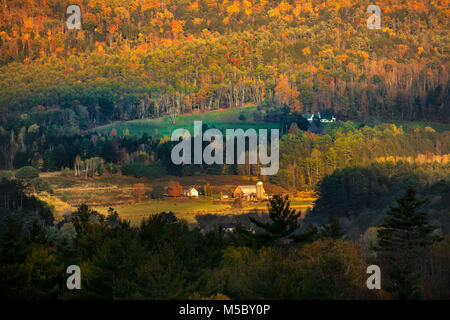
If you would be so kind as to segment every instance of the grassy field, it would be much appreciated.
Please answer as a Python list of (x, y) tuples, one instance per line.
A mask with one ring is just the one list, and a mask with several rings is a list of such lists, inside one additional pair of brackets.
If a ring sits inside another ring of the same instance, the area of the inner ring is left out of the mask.
[[(227, 215), (231, 213), (240, 214), (248, 212), (252, 210), (267, 210), (267, 202), (252, 202), (244, 203), (243, 208), (239, 209), (232, 208), (232, 201), (221, 201), (206, 199), (165, 199), (163, 200), (153, 200), (148, 202), (122, 206), (118, 206), (114, 207), (123, 219), (128, 220), (133, 225), (139, 224), (142, 219), (151, 215), (165, 211), (174, 213), (178, 218), (186, 220), (190, 224), (196, 223), (195, 216), (205, 214)], [(291, 207), (304, 213), (308, 207), (312, 207), (314, 201), (308, 200), (303, 201), (291, 201)], [(94, 209), (103, 214), (107, 214), (109, 207), (97, 207)]]
[[(185, 219), (190, 223), (194, 223), (196, 214), (216, 213), (219, 214), (231, 210), (231, 203), (227, 202), (219, 203), (219, 201), (195, 199), (164, 199), (162, 200), (153, 200), (148, 202), (114, 207), (123, 219), (128, 220), (134, 225), (140, 222), (144, 217), (148, 217), (149, 215), (159, 213), (164, 211), (167, 212), (171, 211), (177, 215), (177, 217)], [(103, 214), (107, 214), (108, 207), (97, 207), (96, 210)]]
[[(278, 128), (280, 124), (274, 123), (263, 123), (255, 121), (253, 115), (256, 109), (255, 105), (246, 107), (237, 108), (204, 112), (177, 116), (175, 125), (171, 124), (169, 115), (158, 119), (136, 120), (121, 122), (117, 122), (92, 129), (94, 131), (107, 135), (111, 134), (112, 130), (116, 129), (117, 135), (122, 136), (127, 128), (130, 135), (141, 135), (145, 133), (149, 135), (161, 134), (162, 135), (170, 135), (173, 130), (179, 128), (186, 128), (192, 132), (194, 121), (201, 121), (210, 127), (214, 127), (220, 129), (236, 129), (240, 128), (245, 130), (249, 128), (260, 129), (267, 129)], [(245, 120), (239, 120), (240, 115), (244, 115)]]

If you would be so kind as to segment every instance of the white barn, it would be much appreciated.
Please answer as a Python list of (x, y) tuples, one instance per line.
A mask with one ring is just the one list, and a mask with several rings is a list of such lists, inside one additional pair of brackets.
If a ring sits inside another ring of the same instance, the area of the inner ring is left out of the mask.
[(194, 188), (192, 187), (188, 189), (184, 192), (184, 195), (187, 197), (198, 197), (199, 195), (198, 191)]

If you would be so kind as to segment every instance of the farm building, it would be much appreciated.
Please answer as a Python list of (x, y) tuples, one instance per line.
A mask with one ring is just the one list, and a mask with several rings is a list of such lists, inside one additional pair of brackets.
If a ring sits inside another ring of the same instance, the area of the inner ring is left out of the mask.
[(320, 112), (315, 113), (317, 114), (302, 114), (303, 117), (310, 123), (312, 123), (314, 119), (318, 119), (321, 123), (328, 123), (335, 122), (336, 120), (335, 116), (333, 116), (329, 119), (327, 118), (323, 118), (320, 114)]
[(237, 186), (233, 192), (233, 197), (236, 198), (243, 198), (247, 200), (261, 200), (267, 198), (267, 196), (263, 187), (263, 182), (259, 182), (255, 185), (249, 185)]
[(190, 188), (186, 190), (185, 189), (184, 196), (189, 197), (198, 197), (199, 195), (198, 191), (194, 188), (192, 187)]

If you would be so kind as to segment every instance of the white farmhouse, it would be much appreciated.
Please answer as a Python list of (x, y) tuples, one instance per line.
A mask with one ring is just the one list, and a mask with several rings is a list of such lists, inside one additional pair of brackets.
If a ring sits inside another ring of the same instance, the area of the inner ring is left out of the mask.
[(198, 191), (194, 188), (192, 187), (188, 189), (184, 192), (184, 195), (187, 197), (198, 197), (199, 195)]

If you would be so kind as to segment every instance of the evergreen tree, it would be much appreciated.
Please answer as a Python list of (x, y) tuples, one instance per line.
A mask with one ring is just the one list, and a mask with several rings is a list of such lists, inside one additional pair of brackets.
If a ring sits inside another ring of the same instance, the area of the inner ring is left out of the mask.
[(298, 233), (290, 237), (296, 242), (299, 243), (311, 243), (318, 240), (341, 240), (345, 238), (345, 232), (341, 228), (338, 221), (335, 217), (329, 217), (329, 223), (324, 225), (320, 227), (317, 227), (311, 223), (309, 224), (307, 228), (304, 232)]
[(311, 223), (310, 223), (306, 229), (305, 231), (299, 233), (294, 235), (291, 237), (295, 242), (303, 244), (307, 243), (311, 243), (318, 239), (317, 238), (319, 231), (318, 227), (317, 227)]
[(375, 249), (380, 253), (382, 260), (386, 263), (390, 279), (390, 283), (387, 290), (393, 293), (398, 299), (413, 299), (421, 297), (417, 284), (418, 278), (416, 262), (425, 247), (440, 239), (440, 237), (432, 234), (438, 227), (428, 224), (428, 214), (417, 210), (426, 203), (427, 199), (419, 200), (416, 196), (416, 190), (409, 186), (404, 197), (396, 197), (397, 207), (390, 206), (384, 224), (379, 227), (377, 234), (379, 240), (378, 245)]
[(0, 300), (19, 299), (21, 296), (21, 291), (26, 285), (26, 271), (23, 265), (29, 252), (29, 242), (22, 230), (23, 228), (23, 224), (12, 219), (8, 219), (1, 225), (0, 232)]
[(270, 221), (265, 223), (258, 220), (252, 217), (249, 217), (250, 221), (258, 227), (265, 231), (258, 233), (253, 233), (241, 227), (237, 228), (237, 231), (247, 239), (255, 241), (259, 244), (265, 244), (288, 237), (299, 228), (300, 224), (299, 219), (301, 212), (296, 212), (296, 210), (290, 208), (290, 202), (288, 196), (283, 197), (280, 195), (274, 195), (269, 201), (268, 206)]
[(322, 226), (320, 230), (318, 231), (318, 235), (320, 239), (332, 239), (336, 240), (343, 239), (345, 235), (345, 233), (341, 228), (339, 224), (339, 221), (334, 217), (330, 217), (329, 219), (329, 223)]

